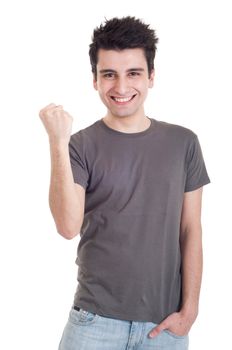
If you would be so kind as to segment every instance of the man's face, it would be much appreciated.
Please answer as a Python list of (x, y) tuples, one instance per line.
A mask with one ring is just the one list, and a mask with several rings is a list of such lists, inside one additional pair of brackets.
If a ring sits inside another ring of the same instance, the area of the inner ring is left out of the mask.
[(125, 49), (120, 51), (100, 49), (98, 53), (97, 74), (97, 80), (94, 79), (94, 88), (98, 91), (102, 101), (108, 109), (108, 115), (117, 117), (140, 116), (144, 116), (144, 110), (143, 105), (148, 93), (148, 88), (153, 87), (154, 71), (151, 74), (149, 79), (148, 74), (148, 69), (146, 60), (143, 49), (138, 48), (133, 49)]

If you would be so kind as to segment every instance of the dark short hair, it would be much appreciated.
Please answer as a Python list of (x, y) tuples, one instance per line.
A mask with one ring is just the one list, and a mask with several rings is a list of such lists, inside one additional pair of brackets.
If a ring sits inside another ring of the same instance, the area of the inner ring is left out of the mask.
[(155, 30), (149, 28), (149, 25), (145, 24), (141, 20), (134, 17), (126, 16), (128, 17), (119, 18), (115, 17), (109, 20), (106, 19), (105, 23), (94, 29), (92, 38), (92, 42), (89, 46), (89, 53), (91, 66), (96, 80), (97, 78), (97, 73), (98, 51), (99, 49), (112, 50), (120, 50), (134, 48), (143, 48), (147, 62), (149, 77), (153, 68), (154, 70), (154, 60), (157, 47), (158, 39), (156, 35)]

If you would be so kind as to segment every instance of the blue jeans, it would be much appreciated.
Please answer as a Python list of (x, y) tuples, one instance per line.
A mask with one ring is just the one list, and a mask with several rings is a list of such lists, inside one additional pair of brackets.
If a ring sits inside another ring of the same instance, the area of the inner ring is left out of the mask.
[(148, 334), (152, 328), (154, 328), (157, 324), (150, 322), (142, 322), (122, 320), (102, 316), (80, 309), (79, 311), (71, 308), (68, 320), (63, 332), (60, 342), (58, 350), (141, 350), (187, 350), (188, 348), (189, 336), (178, 336), (166, 330), (154, 338), (149, 338)]

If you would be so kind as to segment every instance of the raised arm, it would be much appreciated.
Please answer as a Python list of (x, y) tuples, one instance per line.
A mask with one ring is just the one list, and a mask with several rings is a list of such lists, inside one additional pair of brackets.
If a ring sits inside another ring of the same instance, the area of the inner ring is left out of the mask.
[(55, 222), (58, 233), (67, 239), (71, 239), (77, 235), (80, 231), (84, 216), (85, 190), (80, 184), (74, 184), (69, 155), (69, 146), (68, 148), (71, 133), (72, 119), (73, 119), (68, 113), (64, 111), (62, 106), (57, 106), (54, 104), (50, 104), (40, 111), (39, 115), (47, 131), (49, 138), (51, 161), (51, 172), (49, 194), (49, 206)]

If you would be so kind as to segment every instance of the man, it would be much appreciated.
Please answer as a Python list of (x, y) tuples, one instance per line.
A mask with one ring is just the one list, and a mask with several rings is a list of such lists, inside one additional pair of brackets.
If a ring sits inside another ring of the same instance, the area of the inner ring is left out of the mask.
[(185, 127), (157, 120), (147, 116), (144, 111), (144, 102), (154, 80), (154, 59), (158, 40), (154, 31), (140, 20), (133, 17), (113, 18), (94, 30), (89, 52), (93, 75), (93, 83), (107, 109), (106, 115), (91, 125), (71, 135), (72, 118), (60, 105), (50, 104), (39, 112), (48, 133), (51, 153), (51, 177), (49, 201), (58, 232), (68, 240), (80, 233), (76, 262), (78, 266), (78, 283), (72, 307), (59, 346), (59, 350), (96, 350), (153, 349), (180, 350), (188, 348), (188, 333), (197, 316), (202, 272), (201, 206), (203, 185), (210, 183), (197, 135)]

